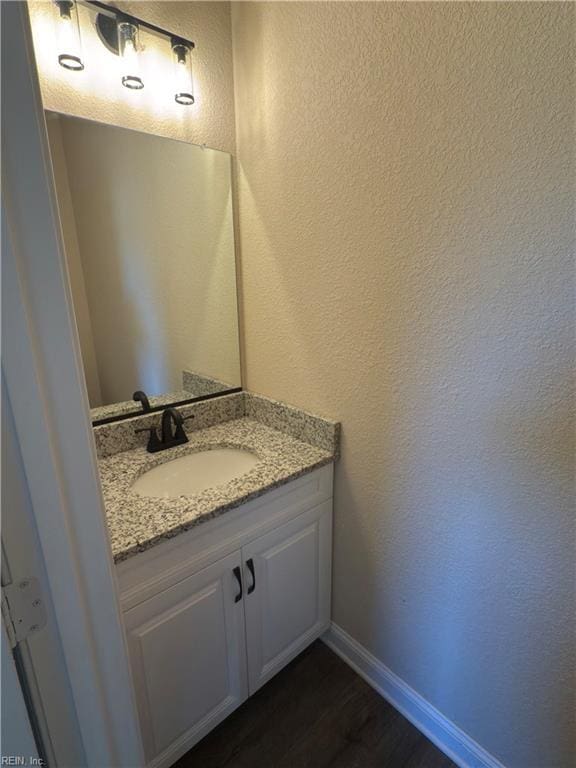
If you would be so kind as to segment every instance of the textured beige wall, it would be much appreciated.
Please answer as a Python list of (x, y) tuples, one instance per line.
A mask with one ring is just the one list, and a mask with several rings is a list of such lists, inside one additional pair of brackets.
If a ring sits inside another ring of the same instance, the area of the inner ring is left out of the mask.
[(234, 153), (235, 148), (230, 6), (228, 2), (116, 2), (115, 6), (142, 19), (194, 40), (197, 46), (193, 54), (193, 73), (195, 92), (195, 105), (185, 108), (174, 101), (172, 86), (172, 64), (169, 47), (164, 40), (142, 33), (141, 42), (147, 49), (142, 57), (144, 90), (131, 91), (122, 86), (117, 57), (107, 51), (99, 40), (93, 25), (95, 13), (84, 6), (79, 6), (85, 69), (81, 72), (68, 72), (57, 63), (56, 25), (53, 3), (45, 0), (33, 0), (29, 4), (35, 50), (43, 101), (46, 109), (200, 144)]
[(550, 768), (569, 766), (574, 603), (573, 576), (571, 373), (574, 162), (573, 5), (552, 3), (243, 3), (233, 4), (241, 240), (247, 385), (251, 389), (343, 420), (342, 458), (336, 472), (334, 619), (396, 673), (508, 766)]
[[(229, 154), (70, 117), (53, 117), (48, 123), (59, 123), (65, 165), (85, 289), (74, 293), (76, 313), (87, 301), (101, 393), (101, 403), (91, 400), (91, 407), (130, 399), (135, 389), (144, 389), (150, 396), (181, 389), (183, 368), (240, 386), (240, 371), (230, 168), (231, 160)], [(59, 192), (67, 185), (60, 180)]]

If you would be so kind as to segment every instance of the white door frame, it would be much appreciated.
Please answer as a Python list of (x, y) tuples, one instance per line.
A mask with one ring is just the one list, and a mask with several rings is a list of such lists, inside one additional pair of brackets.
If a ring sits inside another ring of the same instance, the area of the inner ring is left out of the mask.
[(73, 313), (53, 185), (42, 106), (33, 53), (27, 8), (23, 2), (2, 2), (2, 178), (3, 334), (2, 365), (12, 408), (34, 515), (88, 766), (125, 768), (144, 764), (131, 677), (98, 473), (77, 333)]
[[(1, 431), (2, 497), (2, 552), (1, 575), (2, 587), (19, 584), (32, 576), (37, 580), (46, 622), (42, 629), (21, 639), (13, 650), (17, 669), (22, 677), (34, 732), (40, 752), (49, 766), (72, 766), (82, 768), (86, 763), (76, 713), (53, 606), (43, 556), (38, 537), (12, 411), (3, 376), (1, 390)], [(8, 601), (2, 608), (7, 611)]]

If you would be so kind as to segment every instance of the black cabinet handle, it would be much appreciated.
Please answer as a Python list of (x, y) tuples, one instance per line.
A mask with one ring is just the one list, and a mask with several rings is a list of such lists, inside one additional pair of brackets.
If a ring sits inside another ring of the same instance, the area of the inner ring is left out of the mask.
[(246, 564), (251, 575), (252, 579), (252, 585), (248, 588), (247, 593), (249, 596), (255, 589), (256, 585), (255, 570), (253, 560), (251, 557)]
[(238, 582), (240, 592), (235, 596), (234, 602), (236, 603), (242, 599), (243, 594), (243, 590), (241, 576), (241, 568), (237, 566), (233, 568), (233, 573), (236, 578)]

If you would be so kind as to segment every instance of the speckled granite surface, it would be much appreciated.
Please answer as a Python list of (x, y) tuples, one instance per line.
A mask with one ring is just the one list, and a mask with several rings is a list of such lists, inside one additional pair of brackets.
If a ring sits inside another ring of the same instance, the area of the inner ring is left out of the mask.
[(240, 386), (240, 384), (232, 384), (213, 378), (208, 377), (189, 370), (183, 370), (182, 379), (184, 389), (195, 393), (195, 395), (201, 395), (212, 394), (225, 391)]
[[(114, 558), (116, 562), (120, 562), (165, 540), (173, 537), (317, 468), (333, 461), (337, 452), (337, 440), (329, 450), (303, 441), (251, 418), (243, 416), (189, 434), (189, 443), (154, 455), (150, 454), (142, 447), (117, 453), (100, 460), (100, 471)], [(244, 448), (256, 454), (261, 460), (249, 472), (223, 485), (205, 490), (195, 495), (166, 499), (143, 497), (131, 491), (131, 484), (148, 469), (191, 452), (218, 447)]]
[(244, 392), (244, 412), (246, 416), (303, 441), (333, 453), (338, 459), (339, 451), (340, 424), (278, 401), (248, 392)]
[[(142, 404), (133, 400), (129, 400), (96, 407), (90, 409), (91, 420), (95, 421), (109, 417), (127, 414), (137, 414), (142, 413)], [(167, 406), (172, 403), (192, 398), (196, 394), (184, 389), (155, 396), (150, 396), (149, 400), (151, 407)]]
[[(151, 414), (141, 415), (119, 422), (97, 426), (93, 428), (97, 451), (99, 458), (104, 458), (122, 452), (146, 445), (147, 435), (143, 433), (135, 433), (136, 429), (155, 425), (159, 428), (161, 421), (161, 412)], [(194, 414), (194, 420), (186, 422), (186, 430), (187, 434), (216, 424), (243, 417), (245, 412), (243, 393), (239, 393), (177, 407), (184, 417)]]
[[(152, 407), (167, 406), (173, 403), (209, 394), (223, 393), (240, 385), (233, 385), (217, 379), (205, 376), (190, 370), (182, 370), (182, 388), (177, 390), (158, 395), (149, 395), (149, 402)], [(91, 420), (96, 421), (107, 418), (127, 414), (137, 415), (142, 413), (142, 407), (140, 403), (133, 400), (127, 400), (96, 407), (90, 409)]]
[[(210, 426), (246, 416), (297, 439), (333, 453), (337, 458), (339, 449), (340, 424), (330, 420), (262, 396), (247, 392), (241, 392), (182, 406), (177, 409), (185, 416), (195, 414), (195, 419), (186, 423), (187, 434)], [(161, 413), (145, 415), (139, 415), (123, 421), (94, 427), (94, 433), (98, 455), (101, 458), (146, 445), (147, 435), (134, 432), (138, 428), (153, 426), (160, 427)]]

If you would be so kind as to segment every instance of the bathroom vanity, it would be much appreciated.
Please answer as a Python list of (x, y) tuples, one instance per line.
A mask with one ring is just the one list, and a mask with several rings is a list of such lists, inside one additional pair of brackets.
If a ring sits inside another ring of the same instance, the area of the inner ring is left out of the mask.
[[(338, 452), (338, 425), (263, 398), (244, 393), (184, 407), (187, 416), (196, 414), (187, 444), (152, 456), (142, 447), (143, 435), (134, 433), (134, 422), (150, 423), (153, 416), (94, 428), (101, 454), (100, 467), (144, 747), (148, 765), (168, 767), (329, 627), (330, 615), (333, 463)], [(171, 463), (177, 474), (180, 463), (189, 474), (184, 457), (224, 449), (246, 452), (258, 458), (247, 472), (187, 496), (172, 496), (165, 486), (158, 486), (159, 498), (135, 492), (145, 474)], [(119, 452), (101, 456), (119, 447)]]
[(225, 152), (58, 112), (45, 113), (54, 179), (96, 445), (110, 540), (114, 559), (146, 764), (167, 768), (329, 627), (330, 612), (332, 504), (332, 468), (338, 452), (339, 424), (242, 390), (233, 214), (232, 157)]

